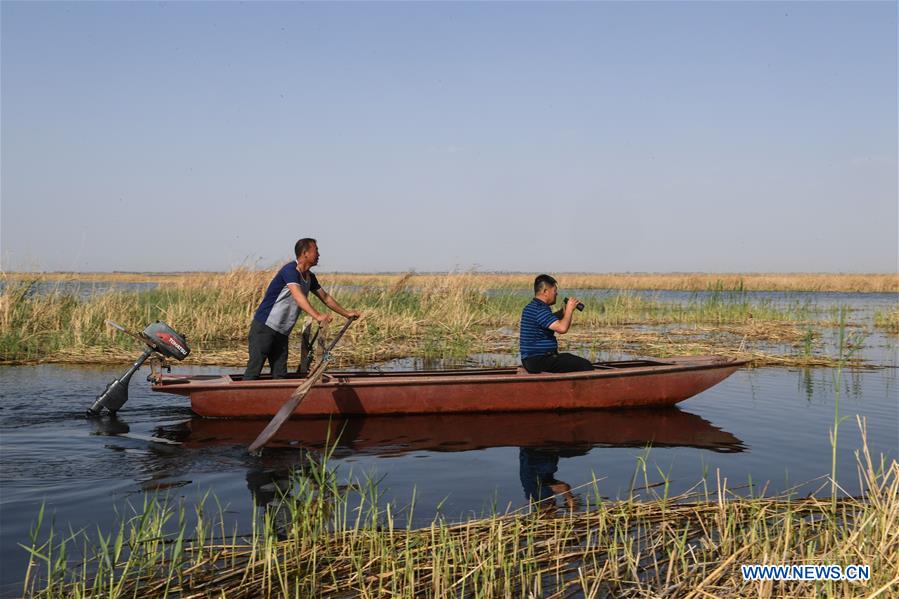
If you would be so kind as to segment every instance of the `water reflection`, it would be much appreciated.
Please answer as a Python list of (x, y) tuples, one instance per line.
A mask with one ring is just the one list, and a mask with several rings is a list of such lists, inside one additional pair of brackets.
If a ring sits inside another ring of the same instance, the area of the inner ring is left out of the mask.
[[(285, 423), (270, 444), (270, 448), (304, 448), (320, 450), (329, 445), (334, 445), (334, 456), (339, 458), (354, 454), (398, 455), (418, 451), (458, 452), (498, 447), (571, 448), (655, 446), (703, 448), (718, 452), (738, 452), (746, 449), (741, 440), (697, 415), (674, 408), (644, 410), (610, 410), (476, 414), (460, 414), (292, 420)], [(179, 441), (188, 447), (203, 447), (213, 445), (248, 445), (268, 422), (263, 420), (208, 419), (196, 417), (171, 426), (158, 427), (157, 435)]]
[[(595, 447), (695, 447), (723, 453), (743, 452), (745, 447), (741, 440), (697, 415), (674, 408), (665, 409), (442, 415), (294, 420), (287, 422), (261, 457), (250, 456), (245, 449), (267, 422), (262, 420), (234, 420), (195, 418), (155, 428), (155, 437), (182, 444), (176, 450), (151, 442), (144, 462), (149, 478), (143, 486), (170, 487), (185, 483), (177, 477), (196, 469), (193, 461), (229, 455), (229, 466), (240, 465), (246, 472), (246, 483), (256, 508), (272, 508), (279, 504), (283, 494), (290, 491), (292, 478), (302, 473), (308, 454), (330, 448), (332, 457), (338, 459), (360, 454), (388, 457), (418, 452), (459, 452), (501, 447), (519, 447), (519, 473), (525, 500), (574, 508), (576, 502), (568, 484), (555, 478), (559, 459), (585, 455)], [(102, 424), (112, 433), (128, 429), (123, 422)]]
[(669, 409), (440, 415), (288, 420), (261, 456), (250, 456), (245, 449), (268, 421), (193, 418), (153, 428), (152, 436), (133, 435), (127, 422), (117, 417), (105, 417), (90, 421), (96, 435), (145, 441), (141, 448), (119, 446), (112, 440), (108, 448), (132, 453), (138, 462), (140, 491), (172, 489), (192, 483), (191, 477), (202, 471), (242, 472), (254, 507), (272, 511), (276, 517), (285, 517), (278, 508), (309, 465), (309, 456), (328, 448), (334, 460), (361, 454), (388, 457), (420, 452), (460, 452), (502, 447), (519, 447), (518, 471), (525, 501), (539, 503), (544, 510), (577, 507), (569, 485), (555, 477), (560, 459), (585, 455), (596, 447), (694, 447), (722, 453), (737, 453), (747, 449), (741, 440), (699, 416), (676, 408)]
[(115, 415), (106, 415), (88, 420), (92, 426), (94, 435), (103, 436), (112, 436), (123, 435), (130, 432), (130, 426), (124, 421), (120, 419)]

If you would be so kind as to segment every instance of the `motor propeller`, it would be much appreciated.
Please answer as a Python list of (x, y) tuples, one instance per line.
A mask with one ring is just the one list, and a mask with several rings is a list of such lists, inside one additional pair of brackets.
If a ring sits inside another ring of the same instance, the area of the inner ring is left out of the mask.
[(147, 347), (140, 356), (123, 375), (109, 383), (105, 389), (96, 399), (87, 412), (87, 417), (95, 417), (100, 415), (104, 409), (111, 415), (116, 413), (128, 399), (128, 389), (132, 375), (138, 370), (143, 363), (155, 353), (160, 355), (163, 361), (168, 357), (181, 361), (191, 353), (185, 336), (177, 332), (164, 322), (158, 321), (150, 324), (143, 332), (137, 333), (128, 330), (111, 320), (106, 320), (108, 325), (143, 342)]

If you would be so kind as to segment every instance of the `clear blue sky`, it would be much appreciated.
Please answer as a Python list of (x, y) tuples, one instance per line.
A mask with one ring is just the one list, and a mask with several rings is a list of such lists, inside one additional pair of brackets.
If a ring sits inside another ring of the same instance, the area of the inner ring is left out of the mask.
[(297, 237), (314, 236), (321, 242), (321, 270), (366, 271), (467, 269), (535, 271), (896, 271), (897, 261), (897, 3), (794, 3), (2, 3), (2, 256), (4, 270), (224, 270), (243, 263), (268, 266), (288, 260)]

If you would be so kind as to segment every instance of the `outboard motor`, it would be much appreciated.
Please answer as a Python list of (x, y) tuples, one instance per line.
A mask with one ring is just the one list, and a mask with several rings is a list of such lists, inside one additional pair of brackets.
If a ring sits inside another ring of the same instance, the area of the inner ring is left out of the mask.
[(143, 353), (123, 375), (109, 383), (103, 393), (99, 395), (93, 404), (87, 411), (87, 417), (95, 417), (100, 415), (104, 407), (109, 414), (115, 414), (128, 399), (128, 389), (132, 375), (138, 370), (143, 363), (156, 352), (163, 361), (166, 356), (180, 361), (187, 357), (190, 352), (185, 336), (175, 331), (164, 322), (158, 321), (151, 324), (141, 333), (134, 333), (111, 321), (106, 321), (109, 325), (136, 338), (146, 344), (147, 348)]

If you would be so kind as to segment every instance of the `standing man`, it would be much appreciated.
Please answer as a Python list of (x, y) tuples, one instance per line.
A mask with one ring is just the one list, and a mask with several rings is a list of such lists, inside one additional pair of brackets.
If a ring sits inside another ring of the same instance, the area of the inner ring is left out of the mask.
[(307, 296), (311, 291), (330, 309), (346, 318), (359, 317), (359, 312), (346, 310), (320, 286), (315, 275), (310, 271), (311, 267), (317, 265), (320, 257), (316, 240), (311, 238), (302, 238), (295, 243), (296, 260), (285, 264), (272, 279), (254, 316), (248, 337), (249, 359), (243, 380), (253, 380), (258, 378), (266, 359), (270, 362), (272, 378), (283, 378), (287, 375), (288, 337), (298, 318), (301, 309), (320, 323), (331, 322), (331, 316), (317, 311), (311, 304)]
[(572, 372), (594, 370), (589, 360), (570, 353), (558, 353), (558, 344), (554, 333), (565, 334), (570, 328), (574, 311), (580, 302), (575, 298), (569, 298), (559, 317), (549, 309), (556, 303), (558, 288), (556, 280), (549, 275), (541, 274), (535, 278), (534, 285), (535, 296), (522, 312), (520, 327), (520, 350), (523, 367), (530, 373), (549, 372)]

